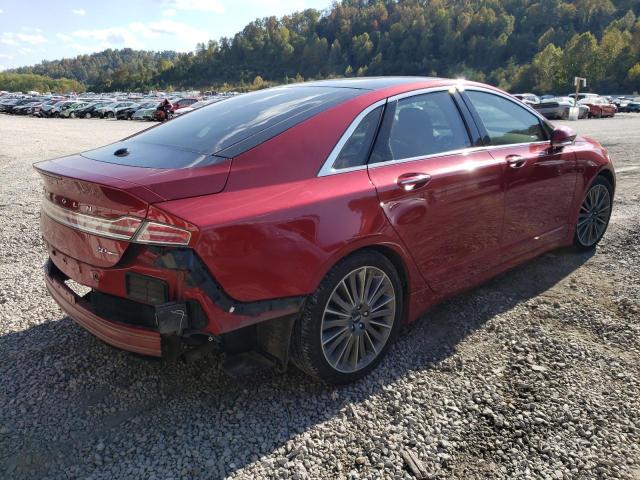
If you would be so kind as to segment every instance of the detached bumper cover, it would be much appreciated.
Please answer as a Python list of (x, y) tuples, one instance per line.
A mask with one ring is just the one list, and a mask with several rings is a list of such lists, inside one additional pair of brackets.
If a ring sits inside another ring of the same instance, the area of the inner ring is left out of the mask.
[(45, 283), (50, 294), (66, 314), (91, 333), (105, 342), (115, 347), (140, 354), (158, 357), (162, 356), (161, 337), (159, 333), (151, 330), (125, 325), (102, 318), (96, 315), (86, 306), (84, 301), (69, 288), (60, 277), (55, 275), (55, 268), (49, 260), (45, 266)]

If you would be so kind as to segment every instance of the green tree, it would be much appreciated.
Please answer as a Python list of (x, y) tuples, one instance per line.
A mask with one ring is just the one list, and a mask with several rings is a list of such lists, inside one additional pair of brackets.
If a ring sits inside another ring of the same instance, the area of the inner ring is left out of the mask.
[(15, 69), (9, 73), (33, 74), (56, 79), (72, 79), (93, 91), (166, 89), (215, 88), (227, 83), (232, 88), (253, 89), (255, 79), (260, 76), (264, 85), (293, 80), (298, 74), (311, 78), (369, 75), (429, 75), (452, 76), (462, 74), (473, 79), (490, 81), (504, 88), (565, 91), (573, 76), (587, 76), (591, 88), (604, 91), (635, 88), (637, 78), (629, 72), (640, 62), (640, 2), (632, 0), (337, 0), (326, 12), (308, 9), (278, 18), (274, 16), (254, 20), (234, 35), (193, 45), (194, 51), (185, 53), (137, 51), (131, 49), (109, 50)]
[(600, 79), (600, 70), (597, 66), (598, 58), (598, 47), (596, 37), (590, 32), (586, 32), (581, 34), (577, 34), (572, 37), (564, 48), (564, 57), (563, 62), (565, 66), (568, 78), (573, 78), (574, 76), (587, 77), (591, 83), (597, 83)]
[(540, 52), (534, 56), (532, 63), (535, 79), (535, 90), (542, 92), (552, 92), (567, 85), (567, 76), (564, 68), (563, 59), (563, 52), (561, 48), (557, 47), (551, 42)]

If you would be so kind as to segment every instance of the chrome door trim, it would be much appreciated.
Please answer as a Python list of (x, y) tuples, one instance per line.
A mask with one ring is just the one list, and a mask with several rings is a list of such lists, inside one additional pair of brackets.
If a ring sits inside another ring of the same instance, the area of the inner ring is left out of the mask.
[(474, 153), (485, 151), (493, 151), (515, 147), (530, 145), (538, 145), (547, 144), (550, 142), (544, 141), (539, 141), (537, 142), (527, 142), (523, 143), (492, 146), (493, 145), (478, 147), (472, 147), (454, 150), (427, 155), (407, 158), (383, 162), (372, 163), (368, 164), (368, 168), (378, 168), (391, 165), (421, 160), (427, 160), (433, 158), (437, 158), (458, 155), (468, 155)]
[(446, 86), (429, 87), (417, 90), (414, 90), (397, 94), (388, 98), (388, 102), (396, 101), (402, 99), (420, 95), (428, 93), (432, 93), (442, 91), (449, 91), (452, 95), (456, 90), (456, 85), (449, 85)]
[(426, 159), (459, 155), (466, 155), (477, 152), (486, 151), (492, 151), (521, 146), (550, 144), (550, 140), (500, 145), (487, 145), (479, 147), (473, 147), (458, 149), (427, 155), (405, 158), (338, 169), (333, 168), (334, 163), (345, 144), (367, 114), (381, 105), (402, 99), (433, 92), (446, 91), (452, 93), (456, 91), (475, 90), (500, 96), (533, 114), (542, 121), (548, 123), (541, 114), (526, 105), (516, 101), (509, 95), (496, 90), (473, 85), (469, 86), (459, 82), (451, 85), (431, 87), (401, 93), (376, 102), (362, 110), (349, 126), (332, 150), (318, 173), (317, 177), (327, 176), (372, 168), (378, 168), (386, 166)]
[[(508, 94), (499, 91), (484, 87), (474, 85), (468, 86), (465, 85), (462, 91), (478, 91), (493, 94), (501, 97), (513, 103), (519, 107), (533, 114), (540, 120), (544, 123), (553, 128), (553, 126), (545, 117), (532, 107), (530, 105), (520, 101), (514, 97)], [(550, 143), (550, 139), (549, 141), (544, 143)]]
[(345, 144), (366, 116), (368, 114), (375, 109), (386, 104), (387, 102), (387, 98), (380, 100), (362, 110), (358, 115), (351, 123), (338, 142), (334, 147), (321, 168), (317, 175), (319, 177), (331, 175), (338, 173), (344, 173), (359, 170), (366, 169), (367, 164), (339, 169), (332, 168), (334, 163)]

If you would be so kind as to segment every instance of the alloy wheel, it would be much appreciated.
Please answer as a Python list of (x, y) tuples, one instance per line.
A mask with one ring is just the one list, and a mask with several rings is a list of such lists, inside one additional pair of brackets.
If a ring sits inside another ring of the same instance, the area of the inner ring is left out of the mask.
[(603, 184), (596, 184), (590, 188), (580, 208), (577, 225), (577, 236), (580, 243), (586, 247), (594, 246), (605, 232), (611, 211), (611, 197), (608, 189)]
[(393, 328), (396, 314), (396, 293), (392, 282), (385, 272), (378, 268), (370, 266), (364, 266), (350, 272), (339, 282), (332, 292), (325, 306), (320, 330), (322, 350), (326, 360), (334, 369), (343, 373), (351, 373), (359, 371), (371, 363), (385, 347)]

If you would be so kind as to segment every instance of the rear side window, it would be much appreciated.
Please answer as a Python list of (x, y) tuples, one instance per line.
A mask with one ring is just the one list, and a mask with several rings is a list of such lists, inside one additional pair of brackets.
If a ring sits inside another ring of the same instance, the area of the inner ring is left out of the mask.
[(340, 151), (333, 165), (333, 169), (342, 169), (365, 165), (368, 158), (370, 149), (378, 127), (383, 107), (379, 106), (367, 114), (358, 125), (346, 142)]
[(487, 131), (490, 145), (502, 145), (537, 142), (547, 140), (547, 136), (538, 117), (521, 106), (512, 101), (500, 96), (490, 93), (470, 90), (466, 93), (484, 126)]
[(201, 108), (130, 138), (130, 141), (166, 145), (199, 153), (214, 154), (231, 157), (243, 152), (330, 107), (361, 94), (361, 90), (352, 89), (308, 86), (292, 86), (266, 89), (233, 97)]
[(416, 158), (463, 149), (471, 146), (471, 142), (462, 118), (449, 93), (444, 91), (423, 94), (401, 99), (388, 105), (372, 157), (372, 162), (380, 162), (412, 158)]

